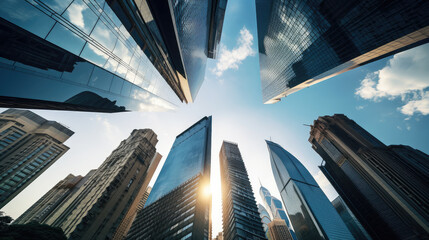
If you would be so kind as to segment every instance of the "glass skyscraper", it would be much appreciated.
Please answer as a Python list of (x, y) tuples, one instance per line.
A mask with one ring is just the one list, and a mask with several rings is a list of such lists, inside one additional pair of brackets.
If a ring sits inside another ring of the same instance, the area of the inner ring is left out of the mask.
[(262, 225), (267, 238), (269, 239), (268, 234), (268, 223), (272, 222), (271, 221), (271, 218), (269, 213), (268, 212), (262, 204), (258, 204), (258, 211), (261, 218)]
[(63, 143), (75, 133), (66, 127), (57, 122), (47, 120), (36, 114), (27, 110), (9, 109), (0, 114), (0, 209), (4, 206), (38, 177), (70, 149)]
[(429, 239), (429, 155), (410, 147), (401, 145), (387, 146), (352, 120), (341, 114), (336, 114), (332, 116), (323, 116), (318, 118), (311, 127), (309, 142), (311, 143), (313, 148), (323, 159), (320, 168), (324, 174), (353, 213), (371, 237), (373, 239)]
[(271, 194), (268, 189), (267, 189), (261, 185), (260, 190), (259, 192), (264, 204), (270, 215), (271, 219), (281, 219), (285, 221), (285, 223), (289, 229), (290, 234), (290, 237), (296, 239), (294, 232), (291, 227), (290, 224), (289, 220), (283, 208), (281, 201), (275, 197), (271, 195)]
[(227, 141), (223, 141), (219, 155), (222, 189), (222, 210), (223, 236), (225, 240), (248, 239), (262, 240), (266, 239), (266, 236), (262, 226), (261, 217), (260, 217), (246, 168), (237, 144)]
[(263, 103), (275, 103), (290, 94), (346, 71), (429, 41), (429, 2), (424, 0), (407, 1), (403, 0), (395, 0), (391, 1), (375, 0), (348, 1), (336, 0), (256, 0), (256, 7), (258, 34), (260, 70), (263, 98)]
[(313, 239), (354, 239), (350, 232), (330, 202), (306, 168), (291, 154), (277, 144), (267, 140), (267, 144), (270, 155), (271, 165), (276, 183), (279, 190), (288, 215), (296, 235), (299, 240)]
[(144, 207), (137, 215), (127, 236), (127, 239), (211, 239), (211, 196), (208, 191), (210, 187), (211, 151), (211, 141), (212, 121), (211, 117), (205, 117), (177, 136), (154, 185)]
[[(116, 0), (40, 0), (30, 1), (6, 0), (0, 2), (0, 36), (3, 40), (0, 44), (0, 72), (1, 76), (0, 107), (12, 106), (16, 107), (106, 112), (118, 112), (131, 110), (144, 111), (161, 111), (173, 109), (182, 101), (191, 103), (203, 81), (206, 59), (216, 48), (222, 27), (223, 17), (226, 1), (198, 1), (192, 4), (187, 1), (162, 1), (138, 0), (134, 1)], [(199, 57), (190, 57), (191, 52)], [(162, 22), (169, 22), (168, 27)]]

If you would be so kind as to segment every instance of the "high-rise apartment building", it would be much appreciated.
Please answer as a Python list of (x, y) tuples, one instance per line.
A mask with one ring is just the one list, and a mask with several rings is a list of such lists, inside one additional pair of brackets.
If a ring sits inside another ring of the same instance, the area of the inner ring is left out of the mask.
[(269, 234), (268, 223), (272, 222), (271, 221), (271, 218), (269, 213), (268, 212), (262, 204), (258, 204), (258, 210), (261, 220), (262, 224), (266, 237), (270, 240)]
[(223, 236), (225, 240), (246, 239), (266, 239), (265, 233), (263, 229), (261, 220), (245, 165), (238, 147), (238, 144), (226, 141), (223, 141), (219, 155), (220, 163), (222, 198), (222, 210)]
[(50, 190), (44, 195), (26, 211), (12, 223), (16, 224), (26, 224), (30, 222), (35, 221), (43, 224), (47, 218), (58, 209), (61, 208), (62, 204), (68, 200), (88, 179), (96, 170), (91, 170), (85, 177), (79, 176), (81, 175), (75, 176), (72, 174), (70, 174), (64, 179), (59, 182)]
[(76, 194), (65, 203), (63, 209), (46, 221), (47, 224), (56, 227), (61, 227), (66, 235), (70, 239), (101, 239), (112, 238), (114, 234), (138, 195), (143, 185), (147, 181), (148, 170), (154, 161), (156, 165), (156, 151), (155, 146), (158, 140), (156, 135), (151, 129), (142, 129), (138, 130), (133, 130), (130, 136), (119, 145), (77, 192)]
[(283, 219), (275, 218), (274, 220), (269, 223), (268, 224), (268, 228), (270, 239), (271, 240), (290, 240), (294, 239), (292, 238), (288, 227)]
[(69, 148), (63, 144), (74, 132), (57, 122), (47, 120), (32, 112), (27, 110), (9, 109), (0, 114), (0, 209), (4, 206), (62, 156)]
[(123, 0), (56, 0), (50, 1), (37, 0), (33, 1), (0, 1), (0, 38), (4, 40), (0, 44), (0, 76), (1, 74), (0, 107), (15, 107), (107, 112), (118, 112), (131, 110), (144, 111), (162, 111), (176, 108), (177, 104), (193, 101), (203, 81), (207, 57), (214, 57), (220, 39), (226, 0), (195, 1), (173, 0), (152, 1), (148, 0), (129, 1)]
[(266, 140), (270, 155), (271, 165), (276, 183), (297, 238), (301, 240), (312, 239), (354, 239), (352, 235), (330, 202), (309, 172), (301, 163), (301, 162), (279, 145), (273, 142)]
[(151, 187), (148, 187), (149, 182), (150, 182), (157, 167), (162, 157), (158, 152), (156, 154), (149, 167), (146, 174), (145, 179), (138, 194), (136, 196), (127, 213), (118, 227), (114, 235), (113, 239), (120, 240), (125, 239), (126, 236), (137, 214), (137, 212), (143, 209), (145, 203), (151, 191)]
[(354, 215), (340, 197), (339, 196), (333, 200), (332, 204), (352, 234), (354, 238), (358, 240), (360, 239), (365, 240), (363, 239), (371, 240), (371, 238), (360, 223), (359, 222)]
[(285, 211), (280, 200), (273, 196), (271, 194), (268, 189), (267, 189), (261, 185), (260, 190), (259, 192), (262, 199), (263, 203), (268, 210), (269, 216), (270, 214), (271, 219), (281, 219), (284, 221), (288, 228), (290, 233), (288, 239), (291, 238), (296, 239), (295, 234), (290, 225), (290, 223)]
[(299, 0), (256, 0), (256, 8), (259, 50), (260, 73), (264, 103), (275, 103), (285, 96), (349, 70), (429, 41), (429, 2), (424, 0), (409, 1), (403, 0), (386, 1), (380, 0), (343, 1), (339, 0), (318, 1)]
[(212, 121), (211, 117), (205, 117), (177, 136), (154, 185), (144, 207), (137, 215), (127, 236), (127, 239), (211, 239), (211, 205), (210, 182), (211, 154), (211, 141)]
[(313, 148), (323, 159), (320, 168), (327, 178), (356, 217), (373, 239), (422, 239), (429, 238), (429, 186), (428, 182), (429, 176), (429, 156), (408, 146), (387, 146), (381, 142), (352, 120), (341, 114), (330, 116), (319, 117), (312, 126), (309, 140)]

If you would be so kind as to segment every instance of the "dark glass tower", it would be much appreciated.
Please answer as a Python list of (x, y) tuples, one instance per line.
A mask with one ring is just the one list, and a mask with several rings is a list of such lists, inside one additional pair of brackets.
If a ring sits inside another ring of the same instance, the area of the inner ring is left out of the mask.
[(128, 210), (133, 207), (133, 203), (139, 204), (140, 199), (136, 200), (140, 193), (143, 185), (149, 183), (151, 175), (148, 172), (153, 162), (156, 166), (159, 161), (155, 146), (157, 142), (157, 135), (150, 129), (140, 129), (138, 130), (133, 130), (130, 136), (124, 140), (119, 145), (76, 193), (63, 206), (61, 210), (52, 215), (45, 223), (55, 227), (61, 227), (68, 239), (111, 239), (120, 225), (122, 221), (127, 215)]
[(359, 222), (354, 215), (340, 197), (339, 196), (333, 200), (332, 203), (334, 207), (354, 237), (359, 240), (360, 239), (364, 239), (371, 240), (371, 238), (360, 223)]
[(336, 114), (332, 116), (319, 117), (311, 128), (309, 140), (313, 148), (323, 159), (320, 168), (353, 213), (373, 239), (429, 239), (429, 163), (429, 156), (420, 151), (404, 146), (386, 146), (352, 120), (341, 114)]
[(174, 86), (176, 92), (182, 101), (190, 102), (194, 101), (199, 90), (203, 82), (207, 58), (214, 58), (216, 55), (217, 47), (220, 40), (227, 0), (185, 1), (187, 0), (137, 0), (133, 2), (122, 0), (106, 0), (119, 17), (139, 45), (143, 48), (147, 45), (153, 45), (148, 51), (151, 55), (159, 57), (163, 62), (154, 63), (160, 65), (163, 69), (162, 73), (167, 74), (172, 77), (166, 78), (171, 86)]
[(291, 154), (277, 144), (267, 140), (267, 144), (270, 155), (271, 165), (275, 179), (288, 215), (295, 232), (297, 239), (303, 240), (328, 239), (354, 239), (352, 235), (330, 202), (306, 168)]
[(147, 0), (128, 1), (124, 0), (48, 0), (50, 1), (36, 0), (32, 1), (0, 1), (0, 73), (1, 77), (0, 82), (0, 107), (15, 107), (105, 112), (138, 111), (163, 111), (173, 109), (181, 102), (193, 102), (203, 81), (207, 57), (214, 57), (220, 37), (226, 4), (226, 0), (195, 1)]
[(211, 136), (212, 122), (211, 117), (205, 117), (177, 136), (154, 185), (143, 209), (137, 215), (127, 236), (127, 239), (211, 239), (211, 196), (209, 192), (210, 186), (211, 150)]
[(0, 114), (0, 209), (4, 206), (38, 177), (53, 164), (64, 154), (70, 149), (63, 144), (74, 132), (57, 122), (47, 120), (36, 114), (27, 110), (9, 109)]
[(222, 194), (223, 236), (225, 240), (246, 239), (266, 239), (265, 233), (262, 224), (248, 175), (237, 144), (226, 141), (223, 142), (219, 155), (220, 163)]
[(428, 42), (429, 30), (429, 2), (424, 0), (409, 1), (403, 0), (385, 1), (381, 0), (352, 0), (348, 1), (334, 0), (313, 1), (309, 0), (256, 0), (256, 6), (259, 48), (260, 71), (264, 103), (275, 103), (283, 97), (319, 82), (354, 68), (421, 44)]

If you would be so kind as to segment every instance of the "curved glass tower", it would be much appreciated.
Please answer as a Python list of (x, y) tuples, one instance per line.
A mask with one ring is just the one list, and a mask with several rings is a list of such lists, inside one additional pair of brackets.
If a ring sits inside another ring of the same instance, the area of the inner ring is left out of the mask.
[(354, 239), (344, 223), (330, 202), (306, 168), (291, 154), (284, 149), (279, 145), (273, 142), (266, 140), (270, 156), (271, 164), (274, 176), (284, 204), (286, 208), (288, 215), (296, 234), (297, 238), (301, 240), (312, 239)]

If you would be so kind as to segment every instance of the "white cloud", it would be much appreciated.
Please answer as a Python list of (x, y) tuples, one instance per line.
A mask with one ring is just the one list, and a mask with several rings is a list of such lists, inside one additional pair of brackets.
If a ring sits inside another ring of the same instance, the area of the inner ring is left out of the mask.
[(229, 69), (238, 69), (243, 60), (249, 56), (253, 56), (255, 53), (254, 49), (252, 49), (253, 41), (253, 36), (245, 26), (240, 31), (240, 36), (237, 41), (237, 46), (231, 50), (227, 50), (226, 46), (221, 45), (219, 57), (215, 69), (212, 71), (218, 76), (222, 76), (223, 72)]
[(83, 29), (85, 28), (84, 20), (83, 15), (83, 10), (87, 9), (86, 8), (86, 7), (83, 3), (82, 5), (75, 3), (77, 4), (72, 4), (67, 10), (68, 15), (71, 22), (77, 26)]
[(104, 130), (104, 134), (107, 139), (112, 142), (116, 142), (121, 132), (119, 128), (111, 123), (108, 119), (99, 115), (96, 115), (96, 120), (102, 125)]
[(378, 71), (368, 74), (362, 82), (360, 87), (357, 89), (355, 94), (365, 99), (376, 101), (386, 98), (390, 100), (400, 97), (405, 105), (399, 108), (401, 113), (411, 116), (416, 113), (420, 113), (424, 115), (429, 115), (429, 93), (427, 88), (429, 88), (429, 70), (428, 66), (429, 58), (429, 43), (401, 53), (395, 54), (385, 67)]
[(357, 105), (356, 110), (360, 110), (364, 109), (364, 106), (358, 106)]

